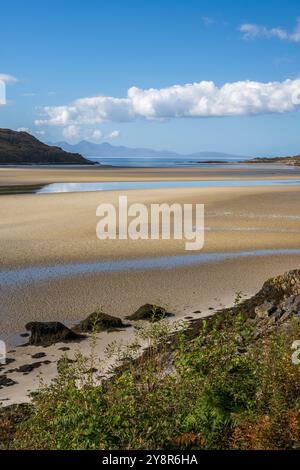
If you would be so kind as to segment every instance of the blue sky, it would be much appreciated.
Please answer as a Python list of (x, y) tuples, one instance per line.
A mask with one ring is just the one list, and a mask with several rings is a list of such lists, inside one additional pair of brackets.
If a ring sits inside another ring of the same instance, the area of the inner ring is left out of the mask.
[[(11, 79), (6, 78), (7, 104), (0, 106), (0, 126), (16, 129), (26, 128), (45, 141), (69, 140), (73, 142), (85, 138), (99, 142), (109, 141), (115, 145), (142, 146), (159, 149), (164, 148), (184, 153), (204, 150), (219, 151), (248, 155), (300, 154), (299, 120), (300, 110), (298, 95), (300, 74), (300, 31), (299, 27), (300, 7), (299, 1), (253, 1), (147, 0), (143, 1), (125, 0), (20, 1), (13, 0), (1, 5), (0, 52), (0, 74), (10, 75)], [(214, 82), (214, 88), (206, 84), (187, 88), (187, 84), (198, 84), (202, 82)], [(204, 94), (205, 104), (198, 105)], [(248, 81), (256, 82), (249, 89)], [(244, 104), (240, 110), (240, 95)], [(266, 89), (264, 84), (270, 82), (271, 86)], [(231, 87), (228, 95), (226, 84)]]

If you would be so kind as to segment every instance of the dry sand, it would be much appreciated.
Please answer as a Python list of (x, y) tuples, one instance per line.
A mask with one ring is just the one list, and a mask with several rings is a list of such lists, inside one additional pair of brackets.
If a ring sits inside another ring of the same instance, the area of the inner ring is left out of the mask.
[[(70, 276), (68, 278), (0, 286), (0, 308), (1, 336), (11, 344), (20, 340), (18, 335), (28, 321), (41, 320), (75, 321), (83, 318), (101, 306), (106, 312), (124, 317), (146, 302), (161, 304), (181, 317), (186, 315), (199, 316), (195, 311), (200, 310), (204, 314), (225, 304), (231, 305), (236, 292), (241, 291), (248, 295), (253, 294), (267, 278), (290, 269), (300, 268), (300, 254), (282, 254), (278, 251), (277, 255), (244, 257), (169, 269), (135, 270), (123, 272), (101, 272)], [(1, 272), (16, 270), (30, 266), (39, 267), (77, 263), (156, 257), (170, 255), (186, 255), (182, 241), (99, 241), (96, 237), (96, 206), (102, 202), (117, 202), (119, 192), (110, 192), (39, 195), (0, 196), (0, 248)], [(205, 203), (205, 253), (252, 251), (266, 249), (278, 250), (292, 248), (300, 248), (300, 219), (299, 206), (300, 188), (296, 186), (270, 186), (264, 187), (214, 188), (192, 188), (121, 191), (129, 196), (129, 202), (158, 202)], [(118, 170), (95, 170), (101, 177), (95, 176), (94, 169), (79, 170), (49, 169), (0, 169), (1, 185), (63, 181), (97, 181), (108, 179), (128, 179), (129, 173), (137, 179), (179, 178), (176, 170)], [(19, 383), (0, 390), (0, 399), (6, 399), (5, 404), (27, 399), (28, 391), (37, 387), (39, 373), (48, 381), (56, 372), (56, 361), (61, 352), (56, 345), (46, 350), (52, 362), (25, 376), (16, 372), (6, 375)], [(123, 333), (100, 334), (98, 344), (98, 354), (102, 356), (108, 340), (117, 337), (132, 337), (132, 328)], [(31, 349), (23, 347), (8, 355), (19, 365), (30, 362)], [(218, 170), (204, 177), (215, 179), (233, 177), (226, 172)], [(195, 169), (183, 169), (181, 178), (197, 179)], [(11, 364), (4, 371), (15, 368), (15, 364)], [(78, 346), (71, 347), (71, 356)], [(268, 178), (275, 177), (269, 170)], [(35, 353), (43, 348), (34, 348)]]

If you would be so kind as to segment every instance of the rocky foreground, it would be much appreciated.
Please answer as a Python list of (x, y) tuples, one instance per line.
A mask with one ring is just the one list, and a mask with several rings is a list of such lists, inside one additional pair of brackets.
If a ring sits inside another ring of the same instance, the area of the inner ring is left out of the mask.
[(60, 164), (67, 165), (71, 164), (80, 165), (91, 165), (94, 164), (77, 153), (72, 153), (64, 151), (59, 147), (46, 145), (31, 135), (26, 132), (18, 132), (7, 129), (0, 129), (0, 165), (31, 165), (35, 164), (42, 165), (56, 165)]
[[(0, 438), (3, 442), (3, 448), (84, 449), (137, 449), (291, 449), (300, 448), (300, 368), (292, 359), (292, 346), (300, 337), (300, 270), (294, 270), (266, 281), (259, 292), (251, 298), (241, 301), (242, 296), (238, 293), (235, 305), (229, 309), (222, 309), (205, 318), (189, 318), (189, 323), (184, 331), (169, 331), (165, 318), (170, 315), (162, 308), (151, 304), (144, 305), (130, 317), (130, 321), (143, 320), (142, 334), (149, 339), (149, 348), (136, 358), (127, 355), (108, 381), (94, 382), (94, 378), (99, 372), (90, 361), (81, 364), (67, 358), (57, 364), (59, 375), (51, 386), (39, 391), (33, 401), (33, 405), (8, 406), (0, 412)], [(133, 324), (124, 324), (121, 319), (99, 312), (95, 312), (70, 329), (59, 323), (28, 323), (25, 328), (31, 333), (28, 343), (47, 347), (55, 341), (71, 343), (84, 341), (93, 332), (123, 330)], [(34, 356), (38, 368), (48, 362), (44, 350)], [(4, 372), (1, 378), (3, 388), (12, 386)], [(19, 373), (30, 374), (29, 365), (19, 368)], [(68, 352), (68, 346), (59, 348)], [(83, 383), (78, 389), (78, 380)]]

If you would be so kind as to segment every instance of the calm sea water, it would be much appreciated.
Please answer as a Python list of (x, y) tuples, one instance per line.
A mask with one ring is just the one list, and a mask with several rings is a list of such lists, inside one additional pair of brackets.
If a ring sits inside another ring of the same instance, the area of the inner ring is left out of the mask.
[(58, 279), (102, 272), (117, 272), (137, 270), (169, 269), (184, 266), (215, 263), (235, 259), (256, 257), (279, 256), (300, 256), (300, 249), (296, 248), (294, 249), (268, 249), (248, 251), (234, 252), (195, 253), (191, 254), (132, 259), (105, 261), (84, 263), (68, 264), (64, 264), (42, 267), (29, 267), (6, 271), (0, 271), (0, 284), (3, 286), (18, 286), (21, 284), (29, 284), (34, 282), (49, 281), (52, 279)]
[(139, 189), (181, 188), (196, 187), (233, 187), (256, 186), (289, 185), (300, 185), (300, 180), (282, 180), (278, 179), (270, 180), (264, 180), (204, 180), (182, 181), (143, 181), (117, 182), (69, 183), (53, 183), (45, 186), (35, 191), (38, 194), (75, 192), (94, 191), (101, 191), (114, 190), (118, 191), (122, 190)]
[[(199, 163), (199, 158), (180, 157), (164, 158), (153, 157), (155, 158), (130, 158), (120, 157), (122, 158), (114, 157), (110, 158), (90, 157), (86, 157), (92, 161), (96, 161), (104, 165), (107, 165), (119, 167), (140, 167), (145, 168), (147, 167), (158, 168), (190, 167), (199, 166), (206, 168), (214, 167), (216, 164), (204, 163)], [(226, 164), (223, 160), (220, 160), (218, 164), (218, 168), (228, 168), (229, 163), (236, 163), (241, 160), (240, 156), (235, 158), (229, 158), (225, 161), (231, 162)]]
[(34, 185), (24, 186), (13, 185), (0, 187), (0, 195), (33, 194), (68, 193), (99, 191), (118, 191), (136, 189), (153, 189), (166, 188), (211, 187), (232, 187), (255, 186), (291, 185), (300, 185), (300, 179), (279, 179), (267, 180), (269, 179), (235, 180), (230, 179), (226, 180), (187, 180), (183, 181), (179, 180), (175, 181), (170, 180), (160, 181), (116, 181), (102, 182), (80, 183), (53, 183), (45, 185)]

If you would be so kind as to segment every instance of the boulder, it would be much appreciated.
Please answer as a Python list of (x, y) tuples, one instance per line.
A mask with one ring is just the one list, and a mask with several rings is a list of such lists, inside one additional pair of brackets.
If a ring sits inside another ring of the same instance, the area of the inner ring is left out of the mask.
[(37, 359), (41, 358), (46, 357), (46, 353), (42, 352), (37, 352), (39, 353), (36, 353), (31, 356), (33, 359)]
[(268, 318), (268, 317), (276, 312), (277, 308), (274, 304), (273, 302), (264, 302), (264, 303), (256, 307), (255, 308), (255, 313), (258, 318)]
[(164, 318), (173, 316), (169, 313), (162, 307), (150, 304), (146, 304), (142, 306), (136, 311), (136, 312), (131, 315), (126, 317), (128, 320), (138, 321), (136, 320), (148, 320), (152, 322), (155, 322), (160, 320)]
[(87, 318), (83, 320), (77, 325), (73, 328), (77, 331), (87, 333), (104, 331), (109, 331), (126, 327), (120, 318), (112, 316), (102, 312), (94, 312), (87, 317)]
[(10, 378), (9, 378), (5, 375), (1, 375), (0, 378), (0, 389), (2, 389), (4, 387), (9, 387), (14, 385), (18, 383)]
[(62, 342), (75, 341), (81, 339), (82, 337), (59, 322), (30, 322), (25, 326), (26, 330), (31, 332), (31, 335), (29, 339), (29, 344), (37, 346), (44, 346), (46, 347), (56, 343)]

